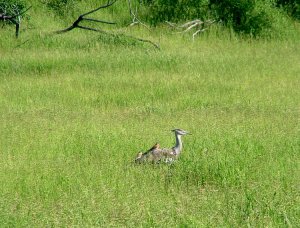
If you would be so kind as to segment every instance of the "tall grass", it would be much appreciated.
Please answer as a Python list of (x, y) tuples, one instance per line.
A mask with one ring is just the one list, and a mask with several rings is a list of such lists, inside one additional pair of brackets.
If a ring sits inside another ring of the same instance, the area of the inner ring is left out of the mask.
[[(0, 224), (5, 227), (12, 226), (144, 226), (148, 227), (251, 226), (299, 226), (299, 159), (300, 143), (299, 139), (300, 70), (299, 59), (300, 55), (299, 40), (292, 38), (288, 40), (244, 40), (226, 32), (220, 40), (221, 30), (213, 31), (191, 42), (190, 37), (165, 33), (163, 27), (152, 31), (134, 28), (128, 31), (160, 42), (162, 51), (157, 51), (148, 45), (121, 38), (110, 39), (106, 36), (77, 30), (62, 36), (48, 36), (39, 34), (37, 27), (24, 31), (21, 40), (14, 40), (9, 31), (5, 30), (0, 38), (0, 151)], [(138, 150), (145, 150), (158, 141), (165, 147), (170, 147), (174, 144), (173, 134), (168, 130), (178, 127), (191, 131), (193, 135), (184, 137), (184, 152), (174, 165), (134, 165), (133, 160)]]

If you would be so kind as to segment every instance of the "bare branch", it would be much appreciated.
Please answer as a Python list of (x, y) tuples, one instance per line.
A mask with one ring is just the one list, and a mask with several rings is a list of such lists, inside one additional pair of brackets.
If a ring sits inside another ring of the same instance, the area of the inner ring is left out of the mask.
[(102, 20), (95, 19), (89, 18), (83, 18), (83, 20), (85, 20), (90, 21), (103, 23), (108, 24), (117, 24), (114, 22), (110, 22)]
[(190, 27), (190, 26), (195, 24), (199, 25), (205, 23), (198, 19), (191, 21), (184, 24), (178, 27), (187, 28), (185, 27)]
[(78, 25), (77, 27), (81, 29), (85, 29), (86, 30), (100, 32), (105, 33), (107, 33), (102, 30), (88, 27), (84, 26), (82, 26)]
[(115, 4), (117, 0), (114, 0), (110, 2), (110, 0), (107, 1), (109, 2), (105, 5), (103, 5), (95, 9), (81, 15), (83, 17), (89, 14), (91, 14), (101, 9), (106, 8), (114, 4), (114, 2)]
[(193, 42), (195, 38), (195, 37), (198, 33), (203, 32), (208, 29), (206, 28), (207, 29), (202, 29), (198, 30), (194, 33), (193, 34)]
[(165, 21), (168, 25), (174, 28), (176, 28), (177, 25), (174, 23), (167, 21)]
[(123, 36), (129, 37), (130, 38), (135, 39), (142, 42), (150, 43), (151, 44), (156, 48), (160, 50), (160, 49), (159, 45), (151, 41), (146, 39), (138, 38), (128, 35), (123, 34)]
[(21, 16), (25, 14), (26, 12), (32, 8), (32, 6), (29, 6), (29, 7), (17, 15), (15, 16)]
[[(84, 18), (84, 16), (91, 14), (101, 9), (106, 8), (114, 4), (117, 0), (112, 0), (114, 1), (108, 1), (108, 3), (97, 8), (81, 15), (75, 20), (71, 26), (65, 29), (56, 31), (53, 33), (59, 34), (67, 32), (73, 30), (75, 28), (79, 28), (83, 29), (88, 27), (80, 26), (79, 23), (84, 20), (90, 21), (103, 23), (108, 24), (117, 24), (114, 22), (109, 22), (101, 20), (89, 18)], [(89, 28), (89, 30), (94, 30), (91, 28)], [(95, 31), (97, 30), (96, 28)]]
[(132, 1), (128, 0), (129, 11), (130, 15), (133, 15), (132, 11), (131, 2)]
[(78, 26), (78, 28), (84, 29), (86, 30), (98, 32), (103, 33), (109, 35), (116, 36), (120, 35), (126, 37), (142, 42), (144, 42), (152, 44), (155, 48), (160, 49), (160, 47), (155, 43), (149, 40), (135, 37), (130, 35), (122, 34), (116, 34), (107, 32), (103, 30), (93, 28), (82, 26)]
[(137, 16), (137, 13), (138, 11), (136, 6), (135, 13), (134, 13), (132, 9), (131, 0), (128, 0), (128, 5), (130, 14), (132, 18), (132, 23), (128, 26), (133, 26), (137, 24), (140, 24), (147, 28), (149, 30), (151, 29), (145, 24), (139, 20)]
[[(81, 15), (74, 21), (72, 25), (65, 29), (56, 31), (53, 33), (58, 34), (60, 34), (71, 31), (72, 30), (76, 28), (92, 31), (114, 36), (117, 36), (117, 34), (111, 33), (108, 32), (100, 29), (83, 26), (79, 24), (80, 22), (85, 20), (87, 21), (103, 23), (108, 24), (117, 24), (114, 22), (110, 22), (102, 20), (90, 18), (85, 18), (84, 16), (91, 14), (101, 9), (106, 8), (114, 4), (117, 0), (112, 0), (114, 1), (108, 1), (108, 3), (95, 9)], [(122, 34), (121, 35), (129, 38), (134, 39), (141, 42), (145, 42), (150, 44), (154, 46), (155, 48), (160, 49), (158, 45), (155, 43), (149, 40), (138, 38), (128, 35)], [(140, 23), (142, 24), (137, 18), (135, 14), (131, 11), (131, 7), (130, 6), (130, 11), (134, 16), (136, 23)], [(129, 2), (130, 4), (130, 0), (128, 0)]]
[(192, 30), (192, 29), (197, 28), (197, 29), (193, 34), (193, 41), (195, 37), (198, 33), (201, 33), (209, 29), (207, 28), (215, 22), (215, 20), (210, 20), (202, 21), (198, 19), (192, 21), (191, 21), (190, 21), (178, 26), (174, 23), (173, 23), (166, 21), (166, 22), (170, 27), (178, 29), (184, 29), (184, 30), (177, 33), (185, 33)]
[[(182, 32), (186, 32), (197, 26), (201, 25), (202, 24), (195, 23), (193, 24), (192, 24), (185, 30)], [(203, 22), (202, 23), (203, 25)]]
[(74, 26), (74, 23), (73, 25), (67, 28), (62, 30), (58, 30), (53, 33), (57, 34), (61, 34), (72, 30), (77, 27), (78, 27), (78, 25)]

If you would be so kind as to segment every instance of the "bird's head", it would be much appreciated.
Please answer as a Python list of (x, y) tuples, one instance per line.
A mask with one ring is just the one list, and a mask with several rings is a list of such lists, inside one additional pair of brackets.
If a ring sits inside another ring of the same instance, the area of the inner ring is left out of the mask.
[(182, 129), (173, 129), (172, 131), (176, 133), (175, 134), (179, 135), (183, 135), (192, 134)]

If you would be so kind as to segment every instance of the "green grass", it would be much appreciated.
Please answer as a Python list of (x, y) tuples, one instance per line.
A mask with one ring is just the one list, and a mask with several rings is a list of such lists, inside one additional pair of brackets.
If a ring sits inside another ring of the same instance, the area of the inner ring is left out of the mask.
[[(193, 227), (209, 226), (216, 227), (296, 227), (300, 225), (299, 159), (300, 143), (300, 47), (299, 39), (283, 40), (245, 40), (234, 37), (204, 34), (194, 42), (187, 36), (165, 34), (162, 28), (150, 32), (131, 28), (136, 35), (160, 41), (162, 51), (156, 51), (150, 46), (120, 37), (111, 38), (88, 32), (76, 31), (60, 36), (47, 36), (25, 31), (17, 42), (13, 37), (13, 29), (6, 28), (0, 38), (0, 153), (0, 227), (86, 226)], [(178, 162), (173, 165), (134, 165), (133, 160), (138, 151), (147, 149), (157, 141), (164, 147), (172, 147), (175, 138), (170, 131), (174, 127), (186, 129), (194, 134), (184, 138), (184, 150)]]

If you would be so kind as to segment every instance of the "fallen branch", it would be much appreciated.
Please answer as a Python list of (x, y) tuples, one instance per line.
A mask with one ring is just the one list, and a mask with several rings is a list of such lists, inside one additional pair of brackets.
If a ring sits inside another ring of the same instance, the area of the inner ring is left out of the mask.
[(194, 29), (193, 36), (193, 42), (194, 40), (194, 39), (197, 34), (205, 31), (209, 29), (207, 28), (215, 22), (215, 20), (210, 20), (202, 21), (198, 19), (192, 21), (190, 21), (178, 26), (177, 24), (170, 22), (166, 21), (166, 22), (170, 27), (181, 30), (183, 29), (184, 30), (177, 33), (185, 33), (189, 31), (190, 31), (195, 28), (197, 30), (195, 31)]
[(185, 28), (190, 29), (188, 28), (198, 26), (203, 24), (204, 22), (198, 19), (188, 22), (186, 22), (186, 23), (178, 27), (182, 28)]
[[(81, 15), (73, 22), (73, 24), (65, 29), (54, 31), (54, 34), (60, 34), (68, 32), (76, 28), (87, 30), (91, 31), (98, 32), (108, 35), (116, 36), (118, 34), (111, 33), (100, 29), (84, 26), (80, 25), (79, 23), (85, 20), (87, 21), (103, 23), (108, 24), (117, 24), (114, 22), (110, 22), (102, 20), (90, 18), (88, 18), (84, 17), (95, 12), (101, 9), (106, 8), (113, 5), (117, 0), (110, 1), (110, 0), (106, 4), (99, 7)], [(159, 46), (155, 43), (149, 40), (139, 38), (129, 35), (121, 34), (121, 35), (129, 38), (134, 39), (141, 42), (145, 42), (150, 44), (154, 46), (155, 48), (160, 49)], [(131, 8), (130, 7), (130, 12), (134, 15), (131, 10)], [(130, 2), (130, 0), (129, 0), (129, 4)], [(136, 20), (138, 20), (137, 17)]]
[(83, 14), (79, 16), (77, 20), (74, 21), (72, 25), (65, 29), (56, 31), (53, 33), (59, 34), (67, 32), (72, 30), (76, 28), (80, 28), (90, 30), (95, 31), (93, 28), (85, 27), (79, 25), (80, 22), (86, 20), (86, 21), (90, 21), (102, 23), (109, 24), (116, 24), (115, 22), (111, 22), (95, 19), (89, 18), (85, 18), (85, 16), (93, 13), (101, 9), (106, 8), (114, 4), (118, 0), (113, 0), (112, 2), (108, 1), (108, 3), (88, 12)]
[(160, 50), (160, 49), (159, 45), (155, 43), (150, 40), (139, 38), (129, 35), (122, 34), (122, 35), (127, 37), (130, 38), (137, 40), (137, 41), (149, 43), (155, 47), (156, 49)]
[(175, 28), (176, 28), (177, 24), (176, 26), (176, 23), (168, 22), (170, 21), (165, 21), (170, 27)]

